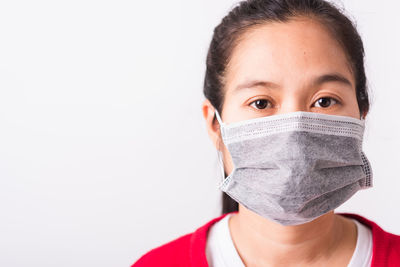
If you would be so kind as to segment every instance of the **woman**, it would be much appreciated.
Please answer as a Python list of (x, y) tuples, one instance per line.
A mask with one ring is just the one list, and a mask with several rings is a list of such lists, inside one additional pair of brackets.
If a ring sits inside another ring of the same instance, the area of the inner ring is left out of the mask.
[(362, 41), (351, 21), (331, 4), (322, 0), (251, 0), (242, 2), (231, 11), (215, 29), (207, 57), (207, 65), (204, 87), (205, 100), (202, 108), (209, 135), (222, 159), (224, 179), (219, 186), (223, 192), (223, 214), (195, 231), (152, 250), (139, 259), (133, 266), (367, 266), (400, 266), (400, 236), (386, 232), (373, 222), (357, 214), (335, 214), (334, 210), (358, 191), (372, 186), (372, 173), (367, 157), (362, 151), (364, 121), (369, 109), (369, 104), (363, 58), (364, 54)]

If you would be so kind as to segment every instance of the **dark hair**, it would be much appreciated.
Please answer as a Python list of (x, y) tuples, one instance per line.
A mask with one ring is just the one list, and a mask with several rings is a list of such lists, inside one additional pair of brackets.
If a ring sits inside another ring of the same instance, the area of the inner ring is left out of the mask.
[[(226, 67), (230, 59), (232, 51), (239, 42), (239, 38), (249, 29), (253, 27), (270, 22), (286, 22), (295, 17), (308, 17), (317, 20), (325, 26), (332, 35), (339, 42), (345, 53), (356, 81), (356, 95), (360, 114), (367, 114), (370, 106), (367, 89), (365, 72), (364, 67), (364, 47), (360, 36), (357, 31), (356, 26), (339, 8), (328, 2), (323, 0), (249, 0), (239, 2), (222, 20), (218, 26), (214, 29), (213, 35), (207, 55), (206, 64), (206, 69), (203, 92), (205, 96), (218, 111), (221, 114), (224, 98), (223, 90)], [(229, 197), (227, 194), (223, 193), (222, 198), (222, 213), (225, 213), (238, 210), (238, 203)]]

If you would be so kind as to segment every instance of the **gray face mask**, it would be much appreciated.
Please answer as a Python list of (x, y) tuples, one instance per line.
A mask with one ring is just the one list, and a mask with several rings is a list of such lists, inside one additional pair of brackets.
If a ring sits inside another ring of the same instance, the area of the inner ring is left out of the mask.
[(368, 160), (362, 150), (362, 144), (365, 120), (351, 117), (299, 111), (290, 113), (275, 115), (227, 124), (223, 123), (217, 111), (216, 115), (219, 122), (223, 142), (230, 153), (234, 167), (230, 175), (220, 183), (219, 188), (239, 203), (248, 209), (268, 219), (283, 225), (295, 225), (308, 222), (338, 207), (355, 194), (358, 190), (372, 187), (372, 171)]

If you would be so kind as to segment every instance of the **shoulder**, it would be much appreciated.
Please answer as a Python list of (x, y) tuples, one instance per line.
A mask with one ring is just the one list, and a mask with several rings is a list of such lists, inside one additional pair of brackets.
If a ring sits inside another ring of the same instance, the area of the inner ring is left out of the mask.
[(169, 242), (150, 250), (135, 262), (131, 267), (156, 266), (191, 266), (193, 262), (197, 266), (208, 266), (206, 258), (205, 251), (207, 236), (208, 231), (212, 225), (227, 215), (228, 213), (215, 218), (198, 228), (193, 232), (184, 235)]
[(396, 235), (392, 233), (388, 232), (384, 230), (376, 223), (362, 216), (356, 214), (348, 213), (338, 213), (338, 214), (355, 219), (367, 226), (371, 229), (373, 242), (373, 253), (372, 266), (400, 266), (400, 235)]
[(189, 261), (188, 257), (190, 253), (188, 253), (190, 241), (194, 233), (189, 233), (169, 242), (152, 249), (142, 256), (137, 262), (132, 265), (132, 267), (151, 266), (175, 266), (184, 265), (184, 263)]

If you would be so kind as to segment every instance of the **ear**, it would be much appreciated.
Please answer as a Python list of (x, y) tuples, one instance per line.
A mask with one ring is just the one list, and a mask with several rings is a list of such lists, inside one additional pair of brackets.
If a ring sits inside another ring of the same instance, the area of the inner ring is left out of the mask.
[(203, 117), (204, 117), (206, 124), (207, 130), (209, 137), (217, 150), (221, 150), (220, 147), (221, 138), (219, 124), (215, 117), (215, 109), (211, 103), (207, 98), (203, 103), (202, 106)]
[(368, 113), (368, 110), (364, 110), (362, 113), (362, 118), (365, 119)]

